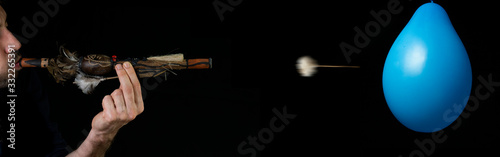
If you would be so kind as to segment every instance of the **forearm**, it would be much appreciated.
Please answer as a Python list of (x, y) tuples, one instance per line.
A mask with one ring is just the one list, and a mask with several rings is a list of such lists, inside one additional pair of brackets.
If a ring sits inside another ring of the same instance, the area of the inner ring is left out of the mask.
[(67, 157), (104, 157), (105, 154), (108, 148), (109, 148), (116, 133), (108, 134), (102, 134), (97, 132), (93, 129), (92, 129), (87, 137), (84, 141), (78, 148), (78, 149), (74, 151), (67, 155)]

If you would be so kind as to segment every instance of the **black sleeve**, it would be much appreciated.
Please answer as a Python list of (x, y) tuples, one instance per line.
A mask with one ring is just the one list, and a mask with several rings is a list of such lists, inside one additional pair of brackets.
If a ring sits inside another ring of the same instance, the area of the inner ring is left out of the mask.
[(43, 118), (45, 124), (50, 134), (52, 140), (51, 144), (53, 149), (51, 150), (49, 154), (45, 155), (48, 157), (53, 157), (66, 156), (69, 152), (65, 149), (67, 145), (65, 141), (62, 137), (59, 131), (56, 123), (51, 121), (49, 118), (50, 112), (50, 105), (47, 93), (44, 89), (42, 84), (41, 83), (40, 79), (37, 79), (38, 77), (37, 73), (33, 69), (32, 74), (31, 80), (33, 84), (32, 88), (33, 87), (37, 87), (37, 86), (41, 87), (36, 89), (32, 91), (34, 99), (38, 101), (34, 102), (37, 103), (39, 110)]
[[(70, 153), (66, 150), (67, 145), (58, 129), (57, 124), (49, 119), (50, 112), (50, 107), (48, 95), (43, 86), (38, 76), (38, 71), (31, 69), (23, 69), (16, 80), (16, 93), (17, 95), (15, 107), (10, 109), (8, 105), (4, 105), (2, 109), (2, 116), (0, 119), (0, 130), (2, 133), (0, 134), (2, 146), (0, 150), (0, 156), (38, 156), (55, 157), (64, 156)], [(7, 145), (12, 143), (6, 139), (9, 134), (3, 134), (10, 129), (10, 123), (15, 123), (15, 149), (9, 148)], [(7, 115), (10, 113), (15, 113), (15, 120), (12, 121), (7, 119), (7, 117), (3, 115)], [(1, 89), (2, 97), (6, 97), (4, 95), (10, 94), (7, 88)]]

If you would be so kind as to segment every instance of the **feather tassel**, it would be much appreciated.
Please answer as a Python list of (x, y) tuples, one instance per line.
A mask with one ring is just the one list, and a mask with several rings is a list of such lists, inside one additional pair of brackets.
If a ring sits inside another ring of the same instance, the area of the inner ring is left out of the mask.
[(100, 78), (96, 78), (85, 76), (85, 74), (79, 73), (78, 73), (75, 78), (74, 83), (75, 84), (81, 89), (84, 94), (88, 94), (92, 93), (92, 92), (99, 83), (105, 79)]

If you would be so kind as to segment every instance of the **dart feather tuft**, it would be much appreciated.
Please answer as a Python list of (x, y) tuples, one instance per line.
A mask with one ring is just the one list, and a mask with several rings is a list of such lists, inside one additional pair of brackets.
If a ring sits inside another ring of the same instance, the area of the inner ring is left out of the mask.
[(301, 76), (306, 77), (312, 77), (316, 72), (316, 67), (318, 66), (315, 59), (312, 58), (308, 56), (303, 56), (303, 57), (298, 58), (296, 66), (298, 71)]
[(84, 75), (86, 74), (78, 73), (74, 81), (75, 84), (81, 89), (84, 94), (91, 94), (92, 92), (95, 88), (102, 80), (103, 79), (99, 78), (88, 77)]

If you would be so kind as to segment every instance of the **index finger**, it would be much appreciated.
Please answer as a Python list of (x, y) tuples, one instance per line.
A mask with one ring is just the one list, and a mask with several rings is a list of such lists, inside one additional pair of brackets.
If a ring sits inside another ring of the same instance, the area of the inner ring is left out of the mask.
[(129, 77), (129, 78), (134, 90), (136, 103), (140, 103), (137, 105), (142, 105), (141, 101), (139, 100), (142, 100), (142, 96), (141, 87), (135, 71), (133, 67), (129, 62), (125, 62), (124, 64), (125, 70), (127, 73)]
[(119, 87), (122, 91), (126, 107), (127, 106), (135, 103), (135, 93), (131, 82), (127, 72), (125, 70), (123, 65), (119, 64), (117, 64), (115, 68), (116, 68), (116, 73), (117, 73), (120, 84), (120, 87)]

